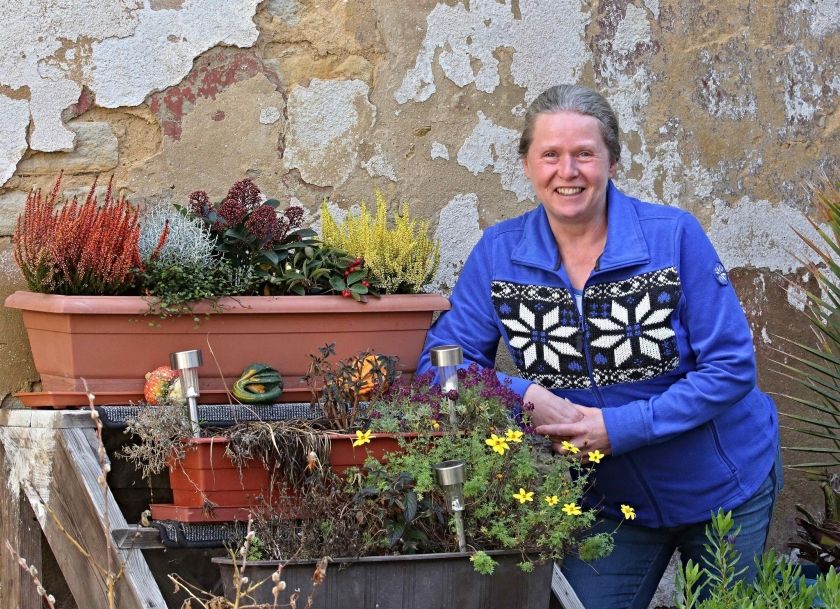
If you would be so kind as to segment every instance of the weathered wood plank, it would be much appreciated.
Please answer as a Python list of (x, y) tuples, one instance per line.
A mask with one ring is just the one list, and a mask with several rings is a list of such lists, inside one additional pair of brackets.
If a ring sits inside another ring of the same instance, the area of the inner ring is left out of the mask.
[[(127, 528), (127, 524), (121, 514), (110, 492), (103, 493), (96, 480), (101, 474), (95, 449), (95, 432), (91, 429), (70, 428), (58, 430), (52, 466), (52, 482), (46, 497), (34, 490), (30, 497), (42, 527), (76, 601), (78, 606), (93, 609), (108, 608), (106, 578), (110, 554), (110, 573), (118, 573), (124, 563), (125, 570), (114, 586), (115, 606), (124, 609), (165, 609), (165, 602), (140, 550), (120, 550), (112, 545), (109, 552), (106, 543), (106, 535), (110, 537), (114, 528)], [(90, 554), (87, 558), (74, 544), (71, 537)], [(103, 529), (106, 513), (109, 520), (108, 530)]]
[(82, 428), (93, 428), (94, 424), (90, 416), (89, 410), (80, 410), (74, 411), (62, 410), (5, 409), (0, 411), (0, 426), (14, 428), (18, 427), (33, 428), (45, 428), (52, 429), (81, 427)]
[(25, 559), (29, 565), (33, 565), (42, 573), (41, 546), (41, 532), (26, 498), (22, 495), (17, 479), (9, 475), (9, 467), (4, 446), (0, 443), (0, 471), (2, 478), (0, 485), (0, 609), (38, 609), (42, 606), (40, 597), (30, 576), (22, 571), (17, 561), (4, 545), (6, 541)]
[(552, 583), (551, 585), (553, 593), (564, 609), (585, 609), (572, 587), (562, 573), (559, 567), (555, 564), (553, 572)]
[(164, 549), (165, 547), (161, 541), (159, 530), (153, 527), (134, 526), (130, 525), (126, 528), (114, 528), (112, 534), (116, 546), (121, 549)]

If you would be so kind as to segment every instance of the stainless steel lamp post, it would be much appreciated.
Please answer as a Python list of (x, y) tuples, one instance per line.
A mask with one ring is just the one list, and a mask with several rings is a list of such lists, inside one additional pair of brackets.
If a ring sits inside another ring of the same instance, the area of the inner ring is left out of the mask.
[(200, 395), (197, 369), (203, 364), (202, 354), (200, 350), (191, 350), (187, 351), (175, 352), (170, 354), (170, 365), (172, 369), (179, 371), (179, 380), (184, 395), (188, 401), (190, 422), (193, 437), (199, 437), (200, 431), (197, 408), (197, 399)]
[(438, 484), (444, 490), (448, 508), (453, 514), (455, 522), (459, 548), (460, 552), (466, 552), (467, 548), (464, 527), (463, 514), (464, 508), (463, 485), (465, 478), (465, 462), (461, 460), (449, 460), (433, 465)]
[[(461, 347), (457, 345), (445, 345), (432, 348), (430, 351), (430, 360), (432, 365), (437, 367), (439, 384), (445, 396), (450, 390), (458, 390), (457, 366), (463, 363), (463, 355)], [(451, 426), (453, 431), (457, 429), (458, 425), (458, 419), (454, 401), (446, 397), (444, 398), (449, 408)]]

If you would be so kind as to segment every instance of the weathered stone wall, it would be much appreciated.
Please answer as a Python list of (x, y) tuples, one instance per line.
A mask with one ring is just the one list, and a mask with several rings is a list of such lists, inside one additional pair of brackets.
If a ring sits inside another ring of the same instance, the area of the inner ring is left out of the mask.
[[(433, 219), (445, 252), (438, 285), (451, 287), (463, 258), (486, 226), (531, 207), (532, 191), (521, 171), (514, 147), (525, 106), (546, 87), (561, 82), (582, 82), (603, 91), (619, 113), (625, 144), (617, 184), (632, 195), (691, 210), (702, 220), (733, 277), (752, 324), (765, 389), (783, 392), (786, 385), (769, 364), (781, 335), (808, 340), (800, 290), (812, 282), (796, 258), (808, 255), (791, 228), (808, 229), (802, 213), (812, 209), (806, 185), (822, 172), (837, 175), (840, 134), (840, 6), (836, 0), (713, 1), (709, 0), (281, 0), (142, 0), (55, 2), (48, 0), (5, 0), (0, 13), (0, 298), (20, 286), (9, 248), (13, 222), (30, 187), (47, 187), (62, 169), (68, 189), (81, 189), (97, 174), (112, 175), (133, 201), (184, 201), (188, 192), (202, 188), (218, 199), (235, 180), (250, 175), (268, 195), (301, 202), (315, 218), (323, 197), (345, 208), (381, 188), (394, 202), (409, 201), (415, 213)], [(3, 311), (0, 316), (0, 397), (36, 386), (18, 313)], [(816, 493), (791, 477), (772, 540), (779, 546), (791, 535), (791, 496)]]

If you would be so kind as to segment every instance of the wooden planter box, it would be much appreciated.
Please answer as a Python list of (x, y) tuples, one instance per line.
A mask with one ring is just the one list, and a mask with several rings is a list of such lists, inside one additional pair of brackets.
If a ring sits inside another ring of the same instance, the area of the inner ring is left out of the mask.
[[(313, 598), (313, 609), (379, 608), (396, 609), (545, 609), (549, 608), (553, 563), (547, 562), (537, 566), (532, 573), (524, 573), (516, 565), (523, 559), (518, 552), (488, 552), (499, 564), (491, 576), (475, 573), (468, 554), (456, 553), (333, 559), (327, 569), (324, 583), (316, 589)], [(281, 604), (286, 602), (291, 591), (300, 589), (299, 606), (303, 606), (312, 590), (312, 578), (316, 561), (291, 561), (285, 563), (281, 575), (286, 584), (285, 592), (281, 594)], [(253, 594), (254, 603), (273, 603), (271, 574), (277, 570), (278, 561), (250, 561), (243, 574), (252, 582), (268, 578), (268, 582)], [(235, 599), (231, 558), (212, 558), (220, 569), (226, 599)]]
[(399, 357), (398, 369), (410, 375), (415, 369), (434, 312), (450, 309), (447, 299), (436, 294), (386, 295), (363, 304), (340, 296), (241, 297), (220, 299), (216, 311), (209, 302), (196, 305), (196, 314), (211, 313), (197, 325), (191, 316), (163, 319), (146, 315), (149, 303), (140, 296), (61, 296), (19, 291), (6, 298), (5, 307), (21, 309), (36, 368), (41, 377), (43, 392), (27, 400), (27, 406), (86, 405), (83, 378), (99, 402), (141, 400), (145, 373), (169, 362), (170, 352), (201, 348), (205, 362), (199, 373), (204, 401), (220, 402), (220, 393), (237, 379), (247, 365), (260, 361), (280, 370), (285, 384), (284, 401), (308, 401), (308, 390), (301, 378), (309, 369), (309, 356), (327, 343), (336, 344), (336, 361), (367, 349)]

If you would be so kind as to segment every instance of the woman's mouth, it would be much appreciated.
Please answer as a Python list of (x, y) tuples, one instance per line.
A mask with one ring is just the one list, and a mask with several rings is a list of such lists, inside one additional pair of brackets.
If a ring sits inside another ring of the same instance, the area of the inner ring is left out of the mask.
[(565, 196), (572, 196), (580, 193), (585, 189), (582, 187), (561, 187), (554, 190), (559, 194)]

